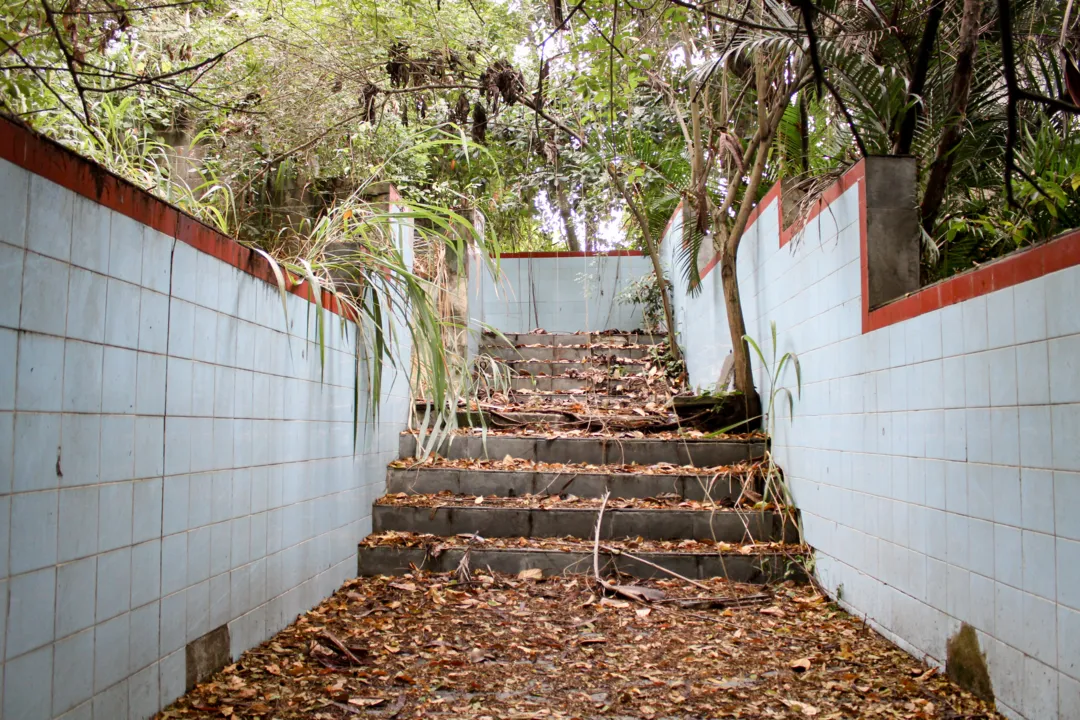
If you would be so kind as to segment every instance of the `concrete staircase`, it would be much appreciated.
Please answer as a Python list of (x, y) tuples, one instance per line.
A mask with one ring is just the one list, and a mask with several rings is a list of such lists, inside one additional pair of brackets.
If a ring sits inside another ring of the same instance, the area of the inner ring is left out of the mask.
[(402, 574), (414, 567), (450, 572), (463, 564), (511, 573), (537, 569), (544, 573), (591, 572), (594, 532), (604, 492), (610, 493), (601, 528), (602, 560), (607, 571), (645, 577), (661, 575), (656, 564), (691, 578), (723, 576), (742, 582), (765, 582), (781, 578), (790, 565), (787, 542), (795, 542), (797, 533), (776, 511), (751, 508), (761, 488), (762, 439), (695, 439), (684, 434), (609, 431), (604, 422), (586, 432), (560, 432), (570, 407), (576, 417), (594, 407), (606, 419), (656, 417), (660, 426), (671, 426), (674, 416), (656, 406), (661, 393), (646, 367), (651, 348), (663, 338), (636, 334), (526, 334), (486, 336), (480, 351), (502, 359), (513, 367), (515, 378), (508, 405), (528, 404), (527, 412), (498, 412), (499, 419), (520, 419), (513, 429), (465, 429), (438, 449), (438, 459), (416, 463), (416, 435), (401, 435), (399, 459), (387, 469), (387, 494), (373, 504), (373, 532), (359, 547), (359, 574)]

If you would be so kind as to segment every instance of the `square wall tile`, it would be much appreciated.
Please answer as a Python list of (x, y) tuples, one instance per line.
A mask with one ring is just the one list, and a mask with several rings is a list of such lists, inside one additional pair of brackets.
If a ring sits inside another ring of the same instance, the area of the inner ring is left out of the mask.
[(0, 160), (0, 184), (5, 190), (0, 196), (0, 242), (21, 247), (25, 246), (30, 183), (31, 175), (28, 171), (6, 160)]
[(166, 295), (170, 292), (170, 280), (174, 239), (151, 228), (146, 228), (143, 246), (141, 281), (142, 286)]
[(62, 416), (58, 414), (32, 413), (19, 412), (14, 415), (14, 450), (12, 487), (15, 492), (56, 488), (60, 483), (57, 468), (61, 458), (61, 434)]
[(66, 262), (70, 259), (72, 239), (74, 200), (75, 194), (71, 191), (36, 174), (31, 174), (30, 198), (27, 228), (26, 245), (29, 250)]
[(104, 350), (104, 375), (102, 391), (102, 412), (112, 414), (134, 414), (136, 402), (137, 353), (131, 350), (107, 346)]
[(961, 303), (963, 323), (963, 345), (965, 353), (975, 353), (988, 349), (988, 329), (986, 296), (982, 296)]
[(1069, 540), (1062, 538), (1057, 538), (1056, 543), (1057, 565), (1057, 602), (1080, 612), (1080, 573), (1076, 573), (1076, 568), (1080, 566), (1080, 542)]
[(164, 468), (164, 432), (165, 418), (153, 416), (140, 416), (135, 419), (135, 478), (161, 478)]
[(174, 357), (169, 357), (167, 364), (166, 401), (166, 414), (170, 416), (177, 415), (187, 416), (192, 414), (192, 381), (193, 365), (191, 361)]
[(165, 655), (179, 651), (183, 655), (183, 649), (187, 641), (186, 624), (186, 595), (183, 591), (163, 597), (160, 604), (159, 652)]
[[(133, 672), (148, 667), (159, 658), (159, 634), (160, 616), (159, 603), (153, 602), (132, 611), (131, 616), (130, 633), (129, 666)], [(155, 684), (157, 679), (155, 670), (154, 677)]]
[[(130, 620), (130, 613), (124, 613), (96, 627), (94, 668), (95, 672), (95, 691), (100, 692), (114, 685), (125, 678), (129, 672)], [(99, 715), (95, 707), (95, 716)]]
[(101, 481), (107, 483), (133, 479), (134, 472), (135, 417), (130, 415), (102, 415), (101, 440)]
[(57, 336), (63, 336), (66, 328), (67, 300), (69, 273), (69, 266), (63, 262), (32, 253), (27, 253), (23, 266), (20, 326), (22, 330), (32, 331)]
[(131, 608), (138, 608), (159, 599), (161, 582), (161, 540), (156, 539), (132, 547), (131, 604)]
[(58, 561), (64, 563), (96, 554), (98, 549), (98, 523), (99, 511), (98, 500), (99, 490), (97, 486), (66, 488), (59, 491), (59, 522)]
[(88, 629), (57, 642), (54, 651), (53, 679), (52, 683), (54, 689), (52, 710), (54, 714), (61, 714), (90, 699), (93, 695), (94, 649), (94, 629)]
[(1080, 403), (1080, 334), (1051, 339), (1048, 344), (1049, 358), (1050, 403)]
[(141, 291), (138, 286), (110, 277), (107, 286), (105, 340), (107, 344), (135, 350), (138, 346)]
[[(12, 495), (10, 549), (10, 572), (14, 575), (55, 565), (57, 560), (58, 502), (58, 491), (47, 491)], [(9, 648), (11, 642), (9, 633)]]
[[(12, 491), (14, 472), (14, 424), (15, 417), (13, 412), (0, 412), (0, 495), (8, 494)], [(0, 577), (7, 576), (5, 571)]]
[(1023, 589), (1028, 593), (1036, 595), (1052, 602), (1056, 600), (1056, 542), (1054, 536), (1024, 530), (1022, 534), (1023, 568)]
[(189, 478), (185, 475), (165, 477), (163, 491), (163, 509), (162, 532), (165, 536), (188, 530), (188, 522)]
[(217, 312), (204, 307), (196, 307), (194, 313), (194, 337), (192, 358), (199, 361), (213, 364), (216, 360), (217, 320)]
[(1048, 342), (1043, 341), (1016, 346), (1018, 402), (1023, 405), (1049, 404), (1049, 375)]
[(71, 252), (71, 264), (101, 274), (108, 274), (111, 221), (111, 211), (99, 203), (84, 197), (76, 195), (74, 199), (74, 219)]
[(140, 306), (138, 348), (142, 351), (165, 354), (168, 348), (169, 318), (169, 300), (167, 296), (142, 288)]
[(1009, 287), (986, 295), (988, 326), (988, 344), (990, 348), (997, 348), (1015, 345), (1015, 301), (1013, 288)]
[(1026, 468), (1051, 468), (1052, 464), (1051, 410), (1049, 406), (1021, 406), (1019, 410), (1020, 456), (1020, 464)]
[(103, 552), (132, 545), (133, 482), (127, 481), (101, 486), (99, 498), (99, 550)]
[(1038, 279), (1019, 284), (1013, 287), (1016, 343), (1026, 343), (1045, 339), (1047, 335), (1046, 290), (1044, 278)]
[(145, 226), (138, 222), (119, 213), (114, 213), (112, 217), (110, 252), (110, 267), (109, 274), (113, 277), (135, 285), (142, 281), (142, 260)]
[(1055, 483), (1054, 476), (1050, 471), (1024, 468), (1021, 472), (1021, 490), (1022, 526), (1027, 529), (1051, 534), (1055, 533)]
[(3, 716), (23, 720), (51, 720), (53, 646), (47, 646), (35, 652), (8, 662), (4, 670)]
[[(0, 285), (0, 327), (17, 329), (20, 324), (22, 282), (11, 281)], [(0, 242), (0, 275), (6, 278), (21, 278), (23, 274), (25, 251)], [(0, 239), (6, 229), (0, 221)]]
[(131, 547), (127, 547), (99, 555), (97, 570), (96, 621), (100, 623), (127, 612), (130, 608), (131, 584)]
[(174, 296), (169, 300), (169, 324), (168, 328), (169, 350), (169, 356), (191, 359), (194, 351), (195, 313), (195, 306)]
[(152, 415), (159, 416), (164, 415), (165, 409), (166, 381), (166, 356), (139, 352), (137, 360), (136, 402), (136, 413), (140, 415)]
[(56, 568), (50, 567), (45, 569), (12, 577), (9, 581), (9, 600), (6, 643), (7, 672), (11, 671), (11, 659), (52, 642), (54, 638), (54, 620), (56, 577)]
[(161, 537), (162, 516), (163, 480), (159, 477), (135, 482), (133, 490), (133, 528), (132, 543), (138, 543)]
[(128, 682), (129, 700), (129, 720), (144, 720), (148, 718), (152, 718), (160, 707), (159, 698), (159, 669), (157, 664), (155, 663), (132, 675)]
[(107, 277), (79, 268), (71, 268), (67, 300), (66, 337), (99, 343), (104, 342), (105, 332), (107, 288)]
[(89, 557), (78, 561), (59, 565), (56, 570), (56, 592), (55, 637), (61, 638), (93, 626), (95, 621), (95, 610), (97, 567), (97, 557)]
[(62, 485), (74, 486), (91, 484), (100, 481), (101, 415), (65, 414), (62, 419), (62, 446), (60, 464), (56, 470)]
[(93, 712), (95, 717), (120, 718), (128, 718), (128, 683), (125, 679), (96, 694), (93, 700)]
[(1051, 529), (1056, 529), (1057, 536), (1073, 540), (1080, 541), (1080, 515), (1077, 511), (1080, 506), (1080, 474), (1069, 472), (1054, 472), (1053, 477), (1053, 514), (1049, 523)]
[(1009, 406), (1017, 404), (1017, 372), (1016, 353), (1014, 347), (1010, 346), (990, 351), (986, 355), (989, 371), (990, 406)]
[(31, 333), (24, 333), (19, 336), (17, 381), (15, 404), (17, 410), (52, 412), (58, 412), (62, 409), (63, 389), (64, 339)]
[(1058, 312), (1058, 308), (1074, 308), (1080, 306), (1080, 267), (1071, 267), (1048, 275), (1043, 278), (1046, 287), (1045, 298), (1047, 310), (1047, 337), (1057, 337), (1080, 333), (1080, 315), (1070, 312)]
[(1080, 437), (1080, 404), (1071, 404), (1067, 405), (1054, 405), (1051, 409), (1051, 423), (1053, 439), (1052, 446), (1053, 463), (1056, 470), (1080, 471), (1080, 443), (1075, 440)]
[(188, 541), (186, 532), (167, 536), (162, 539), (161, 554), (161, 595), (165, 596), (182, 591), (187, 587), (187, 549)]
[(100, 413), (103, 373), (103, 346), (69, 339), (65, 343), (63, 394), (63, 408), (65, 412)]
[(188, 418), (172, 417), (166, 417), (165, 440), (165, 476), (188, 473), (190, 469), (191, 459), (191, 430), (192, 420)]

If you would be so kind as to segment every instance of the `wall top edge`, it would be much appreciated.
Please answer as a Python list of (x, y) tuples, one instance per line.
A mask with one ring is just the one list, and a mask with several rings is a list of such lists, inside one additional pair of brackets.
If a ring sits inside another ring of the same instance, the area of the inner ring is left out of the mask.
[[(270, 263), (257, 252), (239, 243), (177, 207), (151, 194), (99, 164), (10, 118), (0, 115), (0, 158), (154, 230), (189, 245), (277, 288), (277, 280)], [(292, 294), (312, 302), (316, 298), (307, 282), (290, 274), (282, 268), (286, 278), (286, 289)], [(347, 318), (348, 313), (333, 294), (323, 289), (321, 300), (324, 308)], [(393, 185), (387, 185), (387, 193), (392, 201), (400, 198)]]
[(644, 252), (633, 250), (613, 250), (609, 251), (545, 251), (500, 253), (499, 259), (524, 259), (563, 258), (610, 257), (644, 257)]
[(878, 307), (870, 309), (864, 323), (864, 332), (880, 329), (939, 309), (1039, 278), (1052, 273), (1080, 265), (1080, 230), (1073, 230), (1034, 246), (1021, 250), (942, 280)]

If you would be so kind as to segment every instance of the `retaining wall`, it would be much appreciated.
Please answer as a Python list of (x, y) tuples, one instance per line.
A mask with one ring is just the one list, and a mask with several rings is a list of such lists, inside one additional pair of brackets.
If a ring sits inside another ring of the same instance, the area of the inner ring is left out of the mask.
[[(977, 629), (1000, 709), (1011, 717), (1080, 718), (1080, 476), (1080, 233), (1074, 233), (872, 309), (869, 304), (867, 194), (892, 191), (888, 186), (868, 187), (865, 160), (850, 171), (826, 195), (802, 230), (781, 228), (779, 186), (760, 202), (738, 256), (738, 273), (748, 331), (769, 354), (769, 322), (777, 323), (780, 351), (798, 351), (804, 384), (792, 419), (780, 408), (774, 448), (802, 512), (807, 540), (817, 549), (817, 576), (844, 604), (908, 650), (944, 664), (947, 640), (966, 622)], [(693, 384), (712, 385), (730, 345), (718, 270), (709, 271), (696, 298), (676, 291), (677, 320)], [(681, 213), (677, 213), (664, 237), (667, 250), (681, 237)], [(768, 387), (760, 367), (755, 371), (759, 389)]]
[(550, 332), (598, 331), (608, 329), (635, 330), (643, 326), (640, 306), (618, 302), (619, 294), (634, 280), (652, 271), (650, 260), (634, 250), (592, 253), (548, 252), (503, 254), (498, 261), (499, 275), (497, 279), (478, 255), (470, 256), (469, 279), (469, 314), (474, 330), (486, 325), (504, 332), (526, 332), (535, 328), (542, 328)]
[[(192, 642), (227, 641), (224, 652), (234, 658), (284, 627), (356, 573), (356, 545), (371, 528), (371, 500), (383, 492), (386, 463), (395, 456), (408, 402), (407, 378), (386, 378), (380, 423), (360, 423), (354, 445), (355, 326), (329, 315), (325, 366), (320, 365), (310, 287), (301, 284), (287, 295), (288, 322), (268, 264), (255, 254), (71, 153), (0, 119), (0, 333), (0, 618), (0, 671), (3, 681), (2, 717), (12, 720), (148, 718), (183, 692), (193, 679), (187, 652)], [(399, 230), (411, 253), (411, 229)]]

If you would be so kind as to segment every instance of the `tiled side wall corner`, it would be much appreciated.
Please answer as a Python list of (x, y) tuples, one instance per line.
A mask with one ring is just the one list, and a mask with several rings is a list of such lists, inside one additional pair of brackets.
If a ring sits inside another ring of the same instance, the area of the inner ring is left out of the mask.
[(380, 423), (361, 425), (354, 447), (353, 400), (355, 327), (331, 321), (325, 373), (309, 332), (311, 305), (289, 294), (287, 324), (276, 288), (215, 258), (4, 160), (0, 162), (0, 308), (0, 611), (1, 717), (11, 720), (71, 719), (144, 720), (185, 691), (185, 644), (223, 624), (229, 627), (233, 656), (264, 640), (354, 575), (356, 542), (370, 530), (370, 501), (383, 490), (386, 462), (394, 457), (408, 401), (405, 377), (388, 383)]
[(553, 332), (597, 331), (614, 328), (625, 330), (638, 329), (643, 325), (640, 306), (618, 302), (619, 294), (633, 281), (651, 271), (650, 259), (637, 255), (567, 255), (554, 253), (503, 256), (499, 262), (499, 277), (497, 282), (478, 256), (471, 260), (469, 271), (469, 309), (474, 328), (483, 323), (505, 332), (525, 332), (538, 327)]
[[(770, 321), (778, 325), (780, 352), (799, 352), (804, 386), (793, 417), (779, 416), (774, 447), (802, 511), (807, 538), (817, 550), (818, 576), (846, 605), (910, 651), (943, 664), (946, 641), (965, 622), (977, 628), (1000, 707), (1008, 716), (1035, 719), (1080, 717), (1080, 429), (1080, 266), (1072, 265), (990, 292), (926, 312), (899, 316), (865, 333), (860, 258), (859, 180), (846, 189), (781, 248), (776, 198), (769, 198), (740, 248), (738, 270), (748, 332), (768, 344)], [(712, 272), (696, 298), (677, 297), (676, 304), (692, 382), (708, 386), (730, 346), (719, 281)], [(1043, 252), (1056, 259), (1065, 251), (1049, 246)], [(758, 367), (759, 389), (769, 389)]]

